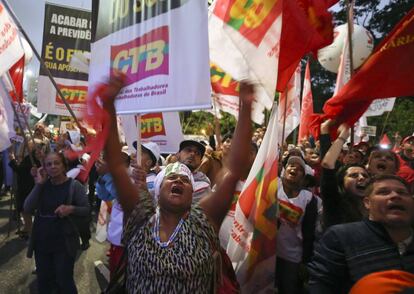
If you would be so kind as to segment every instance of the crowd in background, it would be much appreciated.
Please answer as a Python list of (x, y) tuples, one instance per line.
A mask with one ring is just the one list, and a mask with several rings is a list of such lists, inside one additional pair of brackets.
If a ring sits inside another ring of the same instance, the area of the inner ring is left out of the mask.
[[(137, 293), (144, 288), (150, 293), (165, 289), (172, 293), (210, 293), (217, 282), (213, 277), (214, 263), (213, 251), (225, 256), (235, 212), (235, 203), (252, 166), (266, 131), (265, 126), (250, 132), (251, 88), (246, 86), (242, 99), (246, 105), (234, 133), (207, 141), (183, 140), (176, 154), (161, 154), (159, 146), (151, 141), (134, 147), (141, 152), (141, 162), (137, 164), (137, 155), (119, 142), (116, 136), (110, 134), (106, 148), (89, 173), (85, 175), (85, 166), (89, 159), (88, 153), (74, 159), (65, 157), (65, 150), (80, 150), (85, 143), (83, 136), (78, 129), (70, 130), (53, 139), (45, 125), (37, 124), (34, 128), (34, 139), (29, 141), (29, 146), (15, 146), (2, 153), (1, 179), (3, 194), (10, 191), (14, 192), (16, 213), (23, 218), (23, 226), (18, 232), (21, 238), (28, 240), (28, 256), (35, 256), (39, 293), (51, 293), (56, 288), (65, 293), (76, 293), (76, 284), (73, 278), (75, 257), (79, 249), (87, 250), (90, 245), (92, 217), (104, 202), (108, 209), (109, 219), (106, 232), (109, 271), (114, 278), (127, 253), (127, 275), (125, 283), (128, 292)], [(350, 128), (345, 125), (339, 126), (337, 137), (333, 139), (330, 134), (336, 122), (329, 120), (322, 124), (320, 138), (301, 139), (299, 143), (280, 146), (279, 174), (277, 196), (279, 202), (275, 286), (279, 293), (342, 293), (364, 286), (364, 276), (388, 270), (401, 270), (407, 273), (397, 275), (401, 279), (414, 272), (414, 248), (412, 227), (414, 219), (414, 136), (408, 136), (391, 146), (384, 147), (364, 142), (349, 144)], [(174, 244), (183, 250), (170, 252)], [(112, 131), (117, 131), (116, 123), (112, 123)], [(111, 114), (113, 105), (105, 106)], [(408, 276), (412, 287), (414, 280), (412, 276)]]

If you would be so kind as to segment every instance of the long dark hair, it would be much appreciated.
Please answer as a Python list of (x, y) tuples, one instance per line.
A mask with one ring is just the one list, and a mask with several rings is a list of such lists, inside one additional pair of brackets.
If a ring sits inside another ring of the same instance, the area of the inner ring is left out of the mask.
[(344, 183), (344, 178), (348, 169), (352, 167), (359, 167), (363, 169), (369, 174), (366, 168), (361, 164), (349, 164), (347, 165), (341, 166), (338, 170), (336, 174), (337, 184), (338, 187), (338, 191), (340, 195), (345, 195), (349, 193), (345, 190)]

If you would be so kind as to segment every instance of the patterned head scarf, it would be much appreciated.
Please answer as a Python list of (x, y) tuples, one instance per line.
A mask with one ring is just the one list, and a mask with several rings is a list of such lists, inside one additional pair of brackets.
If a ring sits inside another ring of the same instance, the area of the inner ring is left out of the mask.
[(178, 174), (187, 176), (190, 180), (193, 188), (193, 190), (195, 186), (194, 179), (192, 173), (187, 166), (179, 162), (175, 162), (175, 163), (168, 164), (157, 176), (155, 180), (155, 197), (158, 201), (160, 190), (161, 185), (164, 178), (172, 174)]

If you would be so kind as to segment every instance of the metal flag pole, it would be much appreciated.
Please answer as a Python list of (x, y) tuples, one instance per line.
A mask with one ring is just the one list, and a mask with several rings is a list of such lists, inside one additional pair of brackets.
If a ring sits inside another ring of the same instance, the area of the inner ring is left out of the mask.
[(45, 71), (50, 80), (57, 92), (60, 97), (64, 103), (70, 114), (73, 118), (79, 129), (83, 129), (82, 128), (77, 118), (74, 113), (63, 94), (59, 88), (50, 71), (47, 67), (45, 63), (37, 51), (34, 45), (21, 25), (17, 17), (9, 5), (7, 0), (1, 0), (1, 1), (13, 19), (19, 30), (22, 34), (32, 49), (37, 59), (39, 60), (40, 64)]
[[(354, 72), (353, 57), (353, 45), (352, 41), (353, 27), (353, 17), (354, 19), (353, 9), (354, 5), (353, 0), (346, 0), (347, 10), (347, 18), (348, 38), (348, 42), (349, 46), (348, 47), (349, 51), (350, 73), (350, 77), (352, 78)], [(350, 141), (352, 147), (354, 144), (354, 132), (355, 134), (354, 126), (351, 126), (351, 136)]]

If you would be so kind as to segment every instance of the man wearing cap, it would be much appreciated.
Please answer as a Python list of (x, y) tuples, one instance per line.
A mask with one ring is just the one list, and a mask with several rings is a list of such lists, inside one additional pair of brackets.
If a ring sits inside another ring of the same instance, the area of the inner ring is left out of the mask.
[(205, 146), (198, 142), (194, 140), (185, 140), (180, 143), (178, 157), (178, 161), (186, 165), (190, 169), (193, 174), (195, 184), (193, 194), (193, 203), (197, 202), (206, 195), (208, 195), (211, 191), (211, 183), (208, 177), (202, 172), (196, 170), (200, 165), (205, 152)]
[(402, 141), (399, 154), (398, 155), (399, 162), (400, 164), (400, 168), (397, 174), (399, 176), (406, 180), (410, 185), (412, 187), (413, 187), (414, 181), (414, 136), (408, 136)]
[(279, 203), (279, 212), (277, 242), (277, 249), (276, 253), (277, 257), (276, 276), (279, 293), (302, 293), (302, 282), (299, 276), (301, 263), (308, 261), (313, 250), (313, 244), (315, 237), (315, 232), (318, 209), (318, 199), (309, 191), (303, 188), (306, 172), (306, 165), (303, 159), (298, 156), (290, 156), (285, 165), (285, 169), (281, 179), (278, 180), (278, 188), (277, 195)]

